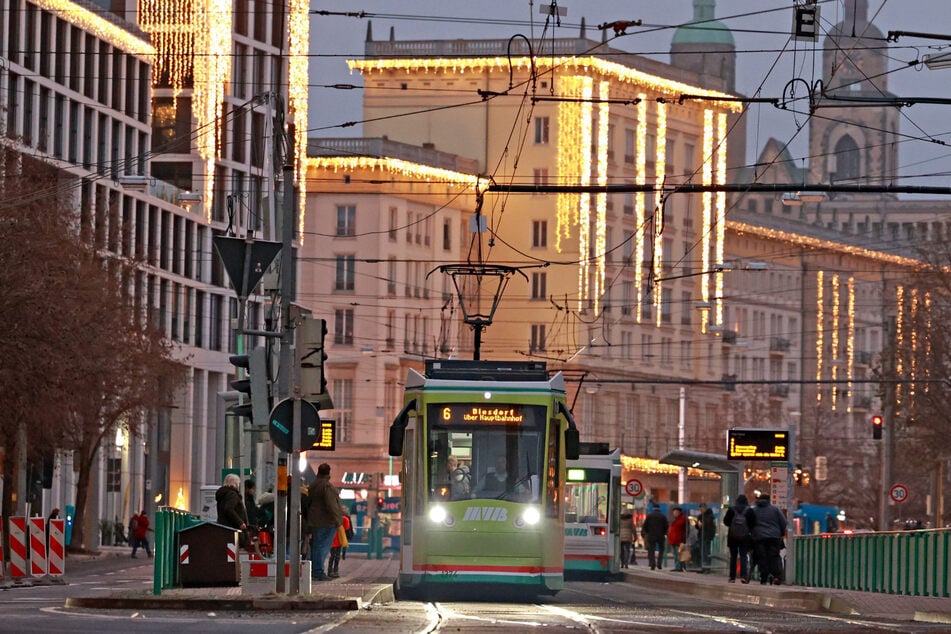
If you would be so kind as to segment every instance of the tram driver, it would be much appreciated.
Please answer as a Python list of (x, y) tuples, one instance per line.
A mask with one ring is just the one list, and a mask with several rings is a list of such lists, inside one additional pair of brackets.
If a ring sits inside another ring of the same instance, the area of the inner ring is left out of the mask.
[(470, 485), (471, 475), (468, 467), (455, 456), (449, 456), (447, 463), (447, 468), (450, 478), (450, 500), (470, 499)]

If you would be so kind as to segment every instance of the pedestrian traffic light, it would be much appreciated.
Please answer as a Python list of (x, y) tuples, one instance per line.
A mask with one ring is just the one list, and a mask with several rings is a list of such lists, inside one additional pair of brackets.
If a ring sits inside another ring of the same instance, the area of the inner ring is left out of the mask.
[[(229, 361), (238, 368), (239, 378), (230, 383), (232, 388), (242, 394), (242, 402), (228, 408), (235, 415), (249, 418), (255, 424), (266, 425), (270, 410), (267, 369), (267, 356), (265, 348), (257, 347), (245, 355), (233, 355), (229, 357)], [(241, 376), (241, 369), (245, 370), (245, 376)]]
[(325, 339), (327, 332), (326, 319), (303, 318), (298, 327), (297, 345), (299, 354), (301, 389), (302, 398), (313, 403), (320, 410), (333, 409), (333, 404), (327, 386), (325, 367), (325, 362), (328, 358), (325, 349)]
[(870, 420), (872, 428), (872, 435), (873, 439), (878, 440), (882, 439), (883, 424), (884, 422), (883, 416), (879, 414), (874, 414), (870, 416)]

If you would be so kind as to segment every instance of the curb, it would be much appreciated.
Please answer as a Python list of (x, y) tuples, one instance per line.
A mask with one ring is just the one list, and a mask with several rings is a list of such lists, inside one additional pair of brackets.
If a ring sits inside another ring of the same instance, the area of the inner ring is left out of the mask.
[(916, 622), (930, 623), (951, 624), (951, 613), (941, 612), (919, 611), (915, 611), (913, 620)]
[(322, 611), (326, 610), (349, 611), (360, 609), (360, 600), (337, 598), (303, 599), (286, 598), (276, 596), (224, 599), (215, 598), (149, 597), (77, 597), (67, 598), (65, 608), (169, 610), (238, 611)]

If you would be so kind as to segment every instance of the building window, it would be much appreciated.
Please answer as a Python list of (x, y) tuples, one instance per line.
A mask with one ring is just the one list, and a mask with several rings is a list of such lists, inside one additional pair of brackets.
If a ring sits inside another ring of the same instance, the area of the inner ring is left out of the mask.
[(355, 269), (355, 256), (351, 255), (338, 255), (336, 258), (336, 265), (335, 290), (340, 291), (350, 291), (354, 290)]
[(661, 310), (661, 322), (668, 324), (672, 322), (672, 290), (666, 288), (661, 291), (662, 298), (660, 310)]
[(337, 426), (337, 441), (346, 443), (352, 441), (353, 411), (353, 379), (335, 379), (332, 383), (333, 395)]
[(335, 315), (334, 324), (334, 343), (344, 345), (353, 345), (353, 326), (354, 316), (353, 309), (336, 309), (334, 315)]
[(633, 165), (636, 159), (636, 141), (635, 130), (631, 129), (625, 129), (625, 143), (624, 162)]
[(545, 116), (542, 116), (534, 118), (534, 144), (549, 144), (549, 132), (550, 128), (549, 117)]
[(645, 362), (650, 363), (653, 358), (652, 337), (651, 335), (643, 334), (641, 336), (641, 360)]
[(532, 222), (532, 246), (535, 248), (547, 248), (547, 220), (538, 220)]
[(549, 172), (547, 168), (534, 168), (533, 173), (534, 185), (539, 186), (547, 186), (549, 183)]
[(355, 217), (356, 209), (354, 205), (338, 205), (336, 209), (337, 213), (336, 236), (342, 236), (351, 237), (355, 235)]
[(447, 251), (451, 251), (451, 224), (450, 220), (444, 220), (443, 225), (443, 250)]
[(692, 321), (692, 293), (688, 291), (683, 291), (681, 294), (682, 298), (681, 303), (681, 325), (691, 325)]
[(389, 221), (388, 236), (389, 240), (395, 242), (397, 239), (398, 211), (397, 207), (389, 207)]
[(532, 273), (531, 284), (531, 299), (536, 300), (544, 300), (547, 295), (547, 273), (543, 272)]
[(546, 326), (543, 324), (532, 324), (531, 327), (530, 350), (529, 349), (530, 354), (536, 352), (542, 352), (546, 350)]
[(846, 135), (839, 139), (835, 146), (834, 157), (835, 168), (829, 171), (833, 171), (832, 177), (837, 181), (857, 179), (860, 173), (860, 153), (857, 145), (851, 136)]
[(388, 261), (387, 276), (387, 294), (390, 296), (395, 296), (397, 285), (396, 281), (397, 271), (397, 263), (395, 258), (391, 257)]

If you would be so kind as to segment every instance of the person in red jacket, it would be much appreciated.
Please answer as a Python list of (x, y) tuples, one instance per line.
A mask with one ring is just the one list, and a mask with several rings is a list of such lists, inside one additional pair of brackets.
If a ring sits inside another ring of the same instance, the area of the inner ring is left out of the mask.
[(139, 547), (143, 547), (147, 554), (148, 558), (152, 559), (152, 553), (148, 538), (148, 532), (152, 530), (149, 526), (149, 521), (143, 509), (139, 514), (135, 515), (129, 525), (133, 528), (132, 541), (132, 550), (131, 557), (136, 559), (136, 552)]
[(682, 511), (681, 507), (674, 507), (672, 510), (673, 516), (668, 533), (668, 542), (674, 557), (674, 571), (684, 571), (684, 566), (680, 559), (679, 554), (680, 546), (685, 543), (687, 534), (687, 517)]
[(346, 557), (346, 549), (349, 545), (349, 539), (352, 529), (352, 525), (349, 516), (349, 510), (342, 507), (342, 525), (338, 529), (333, 541), (328, 562), (328, 577), (335, 578), (339, 578), (339, 564), (341, 559)]

